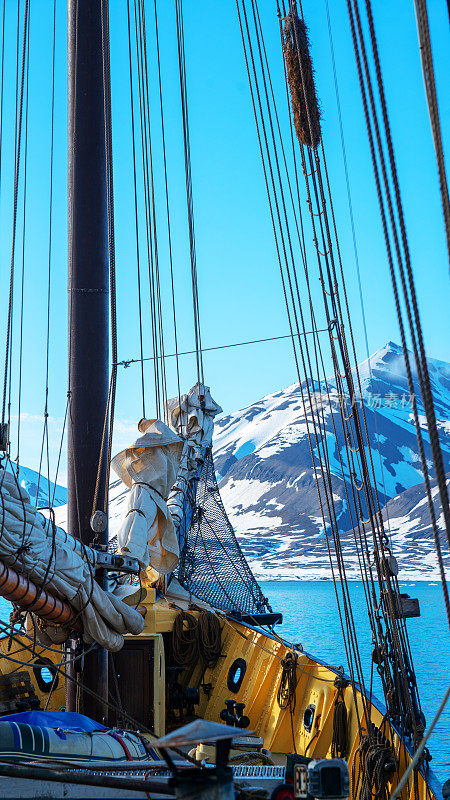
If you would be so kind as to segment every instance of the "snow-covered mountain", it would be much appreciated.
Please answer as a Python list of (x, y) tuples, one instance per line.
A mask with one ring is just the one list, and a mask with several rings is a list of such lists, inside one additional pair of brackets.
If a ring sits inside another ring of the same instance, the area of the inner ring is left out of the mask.
[[(244, 552), (256, 576), (261, 579), (322, 579), (331, 577), (299, 386), (294, 384), (216, 422), (214, 442), (215, 461), (223, 501)], [(423, 485), (402, 350), (398, 345), (391, 342), (358, 367), (380, 500), (385, 507), (383, 512), (391, 539), (392, 549), (400, 564), (400, 576), (403, 580), (438, 579), (438, 574), (426, 499)], [(325, 426), (333, 480), (333, 494), (338, 516), (348, 577), (357, 579), (359, 575), (349, 513), (345, 499), (345, 488), (340, 471), (339, 456), (346, 463), (344, 441), (339, 425), (334, 433), (329, 409), (324, 408)], [(446, 470), (450, 473), (450, 364), (430, 359), (429, 367)], [(114, 480), (110, 490), (110, 537), (116, 534), (126, 511), (128, 489), (120, 480)], [(57, 524), (66, 527), (67, 506), (61, 505), (56, 511)], [(444, 531), (436, 487), (433, 481), (433, 493), (440, 529)], [(433, 476), (428, 436), (424, 429), (425, 446), (431, 472)], [(335, 403), (340, 402), (335, 388), (330, 380), (330, 393)], [(418, 395), (419, 414), (424, 425), (423, 409)], [(447, 554), (448, 549), (443, 535), (443, 551)], [(445, 556), (450, 569), (450, 557)]]
[(30, 496), (32, 503), (40, 507), (49, 506), (49, 496), (53, 504), (56, 507), (67, 503), (67, 489), (64, 487), (47, 480), (47, 479), (42, 473), (40, 477), (38, 472), (27, 467), (20, 465), (19, 468), (18, 479), (21, 486), (26, 489)]
[[(294, 384), (216, 422), (214, 445), (216, 469), (220, 476), (221, 495), (244, 551), (258, 576), (267, 578), (282, 577), (317, 578), (329, 576), (325, 539), (313, 471), (305, 418), (299, 386)], [(437, 574), (429, 572), (434, 562), (431, 534), (427, 527), (427, 512), (423, 494), (422, 478), (402, 349), (391, 341), (359, 367), (361, 393), (364, 398), (371, 453), (375, 467), (378, 492), (382, 506), (396, 498), (398, 503), (392, 507), (399, 526), (391, 525), (394, 541), (398, 541), (400, 562), (411, 563), (410, 545), (416, 536), (421, 543), (417, 556), (424, 577)], [(340, 465), (342, 459), (346, 480), (349, 473), (343, 433), (336, 414), (334, 432), (331, 411), (324, 407), (325, 432), (333, 481), (333, 494), (340, 529), (343, 534), (351, 528), (351, 519), (345, 496), (345, 487)], [(450, 365), (430, 358), (429, 369), (446, 471), (450, 471)], [(421, 424), (426, 424), (415, 373), (414, 381)], [(433, 473), (427, 430), (423, 429), (426, 453), (432, 477)], [(340, 402), (334, 383), (331, 379), (329, 385), (333, 404)], [(421, 510), (419, 515), (412, 512), (418, 504)], [(428, 561), (423, 558), (426, 549)]]

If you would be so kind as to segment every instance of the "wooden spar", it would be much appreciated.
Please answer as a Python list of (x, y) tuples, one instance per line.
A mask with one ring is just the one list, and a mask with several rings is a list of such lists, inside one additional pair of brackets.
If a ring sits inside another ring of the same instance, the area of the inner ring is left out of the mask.
[(18, 573), (13, 569), (0, 560), (0, 595), (11, 602), (51, 623), (68, 626), (72, 630), (81, 631), (82, 625), (76, 611), (67, 603), (54, 596), (46, 590), (37, 586), (31, 581)]
[[(109, 373), (109, 287), (107, 189), (103, 66), (102, 12), (107, 14), (107, 0), (68, 0), (68, 252), (69, 356), (68, 515), (68, 533), (90, 545), (93, 538), (90, 522), (102, 445), (102, 436), (107, 404)], [(100, 721), (106, 716), (106, 708), (98, 698), (108, 698), (108, 663), (106, 650), (99, 647), (85, 656), (82, 681), (96, 696), (86, 692), (81, 698), (81, 706), (84, 713)], [(100, 476), (97, 508), (103, 509), (106, 486), (105, 458)], [(68, 710), (75, 710), (75, 692), (69, 689), (66, 701)], [(100, 545), (108, 545), (108, 534), (106, 529), (97, 539)], [(73, 681), (67, 681), (67, 686), (74, 687)]]

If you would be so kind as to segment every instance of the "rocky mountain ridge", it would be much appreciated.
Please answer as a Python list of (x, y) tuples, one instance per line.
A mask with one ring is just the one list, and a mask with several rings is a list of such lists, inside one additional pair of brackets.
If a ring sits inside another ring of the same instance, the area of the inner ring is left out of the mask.
[[(300, 579), (322, 579), (330, 576), (325, 536), (315, 482), (300, 389), (297, 383), (216, 421), (214, 448), (216, 469), (219, 475), (222, 499), (247, 557), (259, 578)], [(402, 349), (392, 341), (358, 367), (379, 497), (389, 516), (393, 542), (399, 543), (394, 553), (407, 571), (402, 577), (437, 578), (434, 549), (426, 504)], [(329, 408), (324, 408), (326, 437), (333, 482), (333, 494), (340, 530), (345, 540), (349, 563), (349, 577), (358, 577), (356, 552), (352, 554), (351, 539), (345, 534), (353, 527), (344, 489), (349, 486), (349, 469), (342, 430), (337, 424), (335, 433)], [(450, 472), (450, 364), (430, 358), (429, 367), (438, 425), (446, 471)], [(434, 478), (428, 435), (416, 375), (412, 373), (430, 472)], [(328, 382), (332, 403), (340, 403), (334, 382), (331, 378)], [(314, 449), (314, 458), (319, 469), (318, 453)], [(341, 471), (340, 460), (344, 463), (344, 482)], [(316, 394), (323, 388), (315, 386)]]
[[(330, 577), (326, 540), (318, 500), (299, 385), (295, 384), (267, 396), (236, 413), (224, 416), (215, 422), (214, 457), (223, 502), (249, 563), (259, 579), (322, 580)], [(438, 574), (434, 546), (417, 447), (402, 350), (393, 341), (358, 366), (379, 495), (393, 551), (399, 562), (402, 580), (437, 580)], [(358, 579), (359, 571), (340, 466), (342, 458), (346, 481), (349, 477), (342, 431), (332, 429), (330, 410), (324, 409), (327, 442), (333, 479), (333, 492), (349, 578)], [(445, 467), (450, 476), (450, 364), (430, 358), (429, 367)], [(117, 532), (126, 509), (127, 488), (117, 479), (110, 486), (110, 536)], [(65, 527), (67, 490), (57, 485), (55, 497), (57, 523)], [(37, 473), (21, 467), (20, 480), (34, 498), (37, 488)], [(436, 485), (433, 481), (433, 495), (445, 556), (449, 560), (443, 520)], [(39, 487), (39, 504), (48, 505), (48, 488), (42, 478)], [(433, 473), (428, 434), (423, 427), (426, 452), (432, 477)], [(333, 402), (340, 402), (332, 380), (328, 385)], [(423, 409), (417, 393), (421, 424), (425, 425)]]

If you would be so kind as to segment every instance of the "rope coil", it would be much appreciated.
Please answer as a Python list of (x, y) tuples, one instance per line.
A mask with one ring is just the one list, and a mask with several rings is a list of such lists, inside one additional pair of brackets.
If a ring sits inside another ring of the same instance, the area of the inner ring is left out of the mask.
[[(352, 783), (354, 796), (361, 800), (371, 800), (375, 797), (379, 800), (388, 800), (390, 794), (388, 785), (396, 768), (396, 762), (392, 746), (381, 731), (372, 722), (367, 733), (361, 739), (360, 744), (355, 753), (352, 768)], [(359, 754), (359, 768), (356, 776), (356, 754)]]
[(289, 708), (292, 714), (295, 709), (296, 701), (296, 688), (298, 680), (297, 673), (297, 665), (298, 657), (296, 653), (291, 651), (286, 654), (285, 658), (281, 660), (281, 664), (282, 670), (280, 682), (277, 694), (277, 701), (280, 709), (284, 710)]
[(174, 660), (181, 666), (188, 668), (194, 666), (201, 660), (204, 669), (214, 667), (222, 653), (221, 634), (221, 627), (219, 619), (210, 611), (201, 611), (197, 619), (193, 614), (180, 610), (174, 621), (172, 636), (172, 648)]
[(333, 758), (345, 758), (348, 746), (348, 716), (344, 696), (344, 691), (349, 682), (338, 678), (334, 681), (337, 688), (337, 695), (334, 703), (333, 724), (333, 731), (331, 747), (331, 754)]

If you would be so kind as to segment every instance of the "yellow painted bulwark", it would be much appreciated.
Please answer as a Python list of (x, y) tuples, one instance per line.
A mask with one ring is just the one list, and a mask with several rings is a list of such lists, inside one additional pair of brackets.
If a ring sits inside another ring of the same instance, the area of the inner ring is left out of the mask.
[[(200, 662), (182, 673), (181, 681), (187, 686), (195, 686), (200, 688), (200, 702), (196, 709), (197, 716), (217, 722), (226, 700), (233, 699), (245, 704), (245, 715), (249, 716), (251, 729), (264, 740), (264, 747), (274, 754), (296, 753), (316, 758), (331, 757), (334, 704), (338, 692), (334, 684), (337, 673), (330, 667), (321, 664), (308, 655), (298, 651), (298, 678), (294, 711), (279, 709), (277, 694), (281, 676), (281, 662), (290, 648), (276, 637), (221, 617), (222, 633), (222, 656), (214, 668), (204, 670)], [(156, 602), (150, 596), (146, 600), (145, 630), (139, 636), (126, 639), (153, 639), (155, 643), (155, 656), (153, 673), (155, 706), (154, 713), (155, 735), (163, 735), (165, 727), (165, 653), (162, 633), (171, 633), (174, 620), (180, 610), (163, 599)], [(8, 639), (0, 639), (0, 672), (5, 673), (26, 668), (11, 661), (10, 657), (29, 663), (29, 671), (41, 703), (44, 708), (49, 696), (40, 690), (33, 675), (32, 664), (34, 658), (43, 654), (57, 665), (64, 654), (55, 647), (52, 651), (37, 645), (33, 654), (29, 639), (19, 636), (8, 651)], [(355, 697), (349, 685), (344, 694), (349, 726), (348, 757), (350, 775), (358, 768), (359, 718), (362, 732), (367, 730), (361, 693), (357, 692)], [(237, 657), (245, 660), (247, 668), (237, 695), (229, 691), (227, 684), (228, 671)], [(382, 731), (392, 742), (398, 765), (398, 773), (400, 777), (411, 760), (406, 748), (395, 732), (392, 737), (386, 724)], [(48, 706), (49, 710), (56, 710), (65, 705), (64, 680), (61, 676), (58, 688), (53, 693)], [(431, 800), (434, 796), (422, 775), (418, 774), (418, 800)], [(315, 715), (311, 732), (306, 732), (303, 723), (303, 713), (309, 704), (315, 704)], [(383, 715), (373, 704), (369, 704), (370, 720), (379, 728), (383, 722)], [(402, 800), (413, 800), (414, 794), (412, 779), (402, 795)]]

